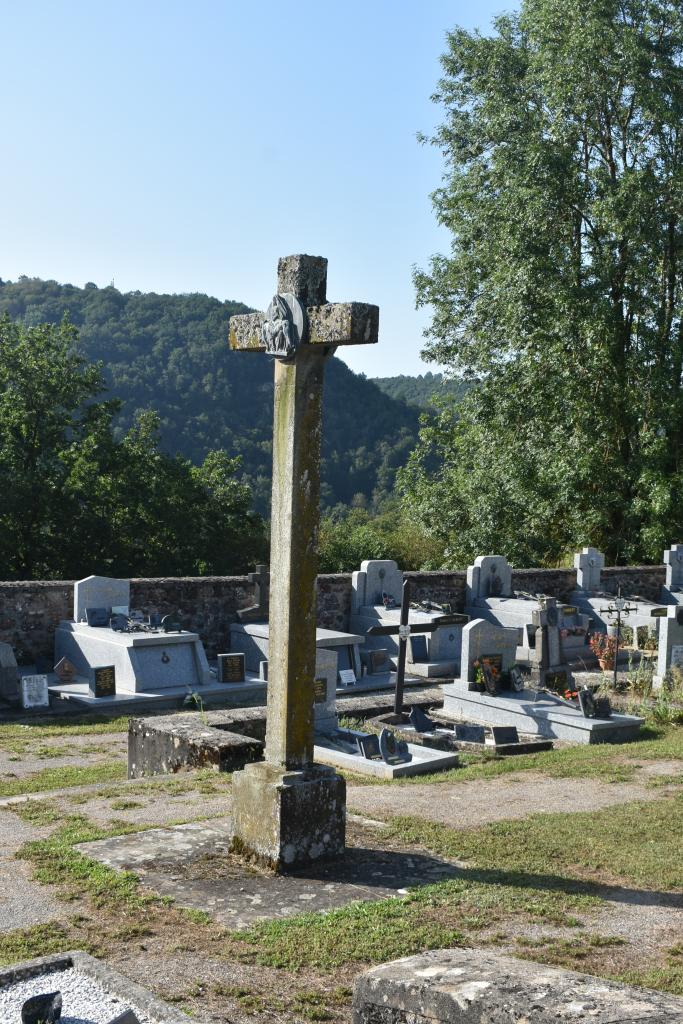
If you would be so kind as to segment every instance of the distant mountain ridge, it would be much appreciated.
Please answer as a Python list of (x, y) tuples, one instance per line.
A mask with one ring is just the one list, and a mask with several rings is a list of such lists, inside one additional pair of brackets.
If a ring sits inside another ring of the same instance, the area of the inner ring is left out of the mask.
[(433, 397), (450, 397), (461, 400), (469, 386), (463, 381), (454, 380), (447, 378), (441, 373), (433, 373), (429, 371), (422, 375), (398, 375), (393, 377), (375, 378), (370, 378), (384, 393), (395, 399), (422, 409), (428, 409)]
[[(0, 282), (0, 311), (27, 323), (58, 322), (66, 314), (79, 331), (81, 350), (90, 361), (102, 361), (110, 392), (124, 402), (118, 425), (122, 433), (130, 424), (137, 410), (153, 407), (160, 415), (164, 449), (200, 463), (208, 450), (221, 448), (242, 456), (244, 475), (252, 485), (256, 507), (263, 512), (268, 504), (270, 489), (272, 420), (272, 360), (262, 355), (230, 352), (227, 343), (229, 316), (251, 310), (239, 301), (221, 301), (200, 293), (163, 295), (136, 291), (123, 294), (112, 286), (104, 288), (88, 283), (83, 288), (25, 276), (15, 282)], [(323, 505), (350, 504), (359, 494), (376, 501), (392, 491), (396, 470), (403, 464), (416, 442), (420, 412), (417, 405), (395, 396), (333, 357), (327, 370), (324, 403), (322, 498)]]

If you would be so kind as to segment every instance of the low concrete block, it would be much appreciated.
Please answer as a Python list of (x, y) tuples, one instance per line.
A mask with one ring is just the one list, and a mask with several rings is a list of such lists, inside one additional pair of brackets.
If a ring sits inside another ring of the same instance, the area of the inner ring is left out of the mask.
[(659, 1024), (683, 1024), (683, 999), (648, 990), (633, 988), (587, 975), (499, 955), (489, 951), (450, 949), (433, 951), (382, 965), (361, 975), (355, 982), (353, 1005), (353, 1024), (485, 1024), (556, 1024), (563, 1021), (590, 1021), (594, 1024), (632, 1024), (650, 1021)]
[[(260, 711), (259, 716), (246, 716), (238, 725), (227, 712), (208, 713), (203, 717), (196, 713), (130, 720), (128, 742), (128, 778), (134, 778), (173, 773), (207, 767), (226, 772), (238, 770), (250, 762), (261, 760), (263, 752), (261, 721), (265, 732), (265, 717), (262, 709), (243, 709)], [(248, 731), (257, 735), (247, 735)]]

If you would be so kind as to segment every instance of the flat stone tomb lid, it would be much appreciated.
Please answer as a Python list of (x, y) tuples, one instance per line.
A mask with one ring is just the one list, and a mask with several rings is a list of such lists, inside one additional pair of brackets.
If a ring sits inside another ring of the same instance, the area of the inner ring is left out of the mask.
[(136, 633), (122, 634), (106, 628), (90, 627), (83, 623), (76, 623), (64, 620), (60, 624), (59, 629), (66, 629), (77, 635), (82, 635), (90, 640), (97, 640), (104, 644), (109, 644), (120, 647), (130, 647), (159, 646), (199, 641), (199, 634), (187, 632), (153, 633)]
[[(400, 607), (388, 609), (381, 605), (368, 606), (361, 607), (356, 614), (362, 616), (383, 619), (387, 624), (399, 623), (401, 611)], [(444, 615), (443, 611), (437, 610), (431, 611), (419, 610), (411, 608), (409, 614), (409, 622), (411, 625), (419, 623), (430, 623)]]
[[(365, 643), (365, 636), (317, 627), (316, 632), (316, 643), (318, 647), (343, 646)], [(230, 632), (241, 633), (264, 639), (269, 639), (269, 623), (231, 623)]]

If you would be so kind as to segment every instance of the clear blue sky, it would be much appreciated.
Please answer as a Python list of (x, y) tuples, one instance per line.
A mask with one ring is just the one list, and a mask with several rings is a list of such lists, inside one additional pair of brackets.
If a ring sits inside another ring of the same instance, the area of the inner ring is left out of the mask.
[(417, 131), (429, 132), (440, 118), (429, 98), (439, 77), (446, 32), (457, 25), (488, 31), (492, 15), (515, 4), (501, 2), (348, 0), (343, 3), (205, 0), (124, 0), (107, 4), (68, 0), (28, 0), (3, 6), (0, 74), (3, 114), (3, 158), (0, 162), (0, 278), (14, 280), (22, 273), (77, 284), (114, 282), (118, 289), (169, 292), (200, 291), (264, 308), (274, 293), (277, 256), (302, 251), (329, 257), (328, 299), (372, 301), (380, 305), (380, 345), (340, 353), (353, 368), (373, 376), (436, 370), (419, 358), (427, 312), (415, 312), (411, 270), (448, 245), (448, 236), (436, 225), (428, 198), (443, 172), (439, 152), (416, 142)]

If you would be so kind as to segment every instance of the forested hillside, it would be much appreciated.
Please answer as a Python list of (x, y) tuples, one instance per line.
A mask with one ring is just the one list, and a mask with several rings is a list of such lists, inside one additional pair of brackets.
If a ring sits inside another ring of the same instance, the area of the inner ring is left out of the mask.
[(378, 386), (385, 394), (396, 400), (410, 404), (424, 410), (429, 408), (432, 398), (437, 397), (451, 397), (457, 400), (462, 399), (469, 386), (463, 381), (446, 378), (442, 373), (433, 373), (429, 371), (424, 374), (415, 376), (403, 375), (381, 378), (371, 378), (372, 382)]
[[(229, 315), (249, 311), (247, 306), (235, 301), (221, 301), (202, 294), (121, 293), (114, 287), (99, 288), (91, 283), (82, 288), (22, 276), (17, 282), (0, 282), (0, 310), (30, 325), (60, 321), (65, 314), (79, 330), (82, 352), (90, 361), (101, 361), (110, 392), (124, 402), (117, 426), (121, 435), (129, 427), (137, 410), (151, 408), (160, 414), (162, 444), (170, 454), (178, 453), (199, 465), (208, 451), (220, 448), (242, 456), (245, 477), (253, 489), (255, 506), (264, 511), (269, 498), (272, 418), (272, 361), (264, 356), (230, 352), (227, 343)], [(360, 494), (372, 503), (392, 491), (396, 469), (404, 463), (417, 438), (419, 410), (383, 392), (373, 381), (354, 374), (343, 362), (333, 358), (327, 371), (324, 416), (322, 502), (327, 506), (350, 502)]]

